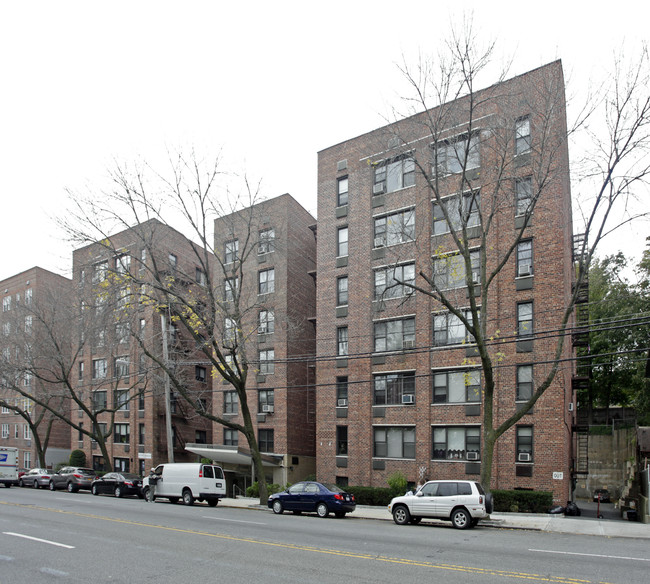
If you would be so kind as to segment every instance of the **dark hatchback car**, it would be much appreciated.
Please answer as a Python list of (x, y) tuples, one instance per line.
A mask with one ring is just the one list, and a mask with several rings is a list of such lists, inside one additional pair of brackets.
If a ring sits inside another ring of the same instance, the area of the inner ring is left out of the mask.
[(56, 473), (50, 475), (49, 488), (52, 491), (60, 488), (64, 488), (69, 492), (76, 492), (80, 490), (90, 490), (92, 481), (98, 477), (94, 469), (78, 467), (64, 467)]
[(609, 491), (606, 489), (595, 489), (593, 497), (593, 501), (596, 502), (600, 500), (601, 503), (610, 503), (611, 499)]
[(91, 487), (91, 491), (93, 495), (106, 494), (111, 494), (118, 498), (135, 495), (143, 499), (142, 486), (142, 480), (138, 475), (130, 473), (114, 472), (109, 472), (93, 481)]
[(267, 504), (276, 514), (281, 514), (286, 510), (298, 514), (305, 512), (316, 512), (319, 517), (327, 517), (329, 513), (334, 513), (336, 517), (342, 518), (347, 513), (353, 512), (356, 507), (355, 497), (335, 485), (304, 481), (293, 485), (285, 491), (271, 495)]

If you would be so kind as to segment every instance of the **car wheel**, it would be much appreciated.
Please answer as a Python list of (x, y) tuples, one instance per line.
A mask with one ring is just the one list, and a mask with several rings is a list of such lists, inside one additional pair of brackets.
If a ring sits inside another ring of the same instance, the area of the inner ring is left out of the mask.
[(39, 484), (38, 480), (34, 480), (33, 484), (33, 488), (38, 489), (40, 488), (40, 484)]
[(492, 513), (494, 509), (493, 500), (493, 496), (490, 492), (485, 495), (485, 503), (486, 511), (489, 515), (490, 514)]
[(67, 484), (67, 490), (69, 493), (73, 493), (77, 491), (78, 490), (73, 483), (71, 483), (71, 482)]
[(317, 505), (316, 510), (317, 515), (322, 518), (326, 518), (329, 514), (329, 510), (326, 504), (322, 502)]
[(19, 487), (24, 487), (25, 485), (22, 479), (23, 478), (19, 479)]
[(98, 489), (96, 485), (94, 485), (91, 487), (91, 491), (92, 495), (97, 496), (99, 495), (99, 493)]
[(398, 525), (407, 525), (410, 521), (410, 513), (407, 507), (403, 505), (399, 505), (393, 509), (393, 516), (394, 522)]
[(410, 523), (413, 525), (418, 525), (421, 521), (422, 518), (420, 517), (411, 517), (410, 519)]
[(274, 513), (277, 514), (282, 514), (284, 510), (282, 503), (279, 499), (276, 499), (273, 503), (272, 508)]
[(191, 491), (189, 489), (185, 489), (182, 494), (183, 503), (188, 506), (192, 506), (194, 503), (194, 498)]
[(51, 491), (55, 491), (56, 489), (56, 488), (53, 481), (50, 481), (49, 484), (49, 490)]
[(454, 511), (451, 516), (451, 521), (453, 526), (458, 529), (464, 529), (468, 528), (471, 524), (472, 519), (468, 512), (463, 508), (461, 508)]
[(345, 512), (335, 512), (335, 517), (340, 518), (344, 518), (346, 514)]
[(120, 486), (116, 486), (114, 490), (114, 494), (116, 498), (120, 498), (124, 495)]
[(216, 507), (218, 504), (219, 500), (215, 498), (209, 498), (211, 499), (207, 499), (207, 504), (211, 507)]

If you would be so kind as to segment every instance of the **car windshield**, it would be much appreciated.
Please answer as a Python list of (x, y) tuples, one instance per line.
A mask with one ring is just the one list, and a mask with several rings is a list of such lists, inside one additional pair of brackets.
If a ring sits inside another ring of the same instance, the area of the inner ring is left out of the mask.
[(480, 495), (485, 495), (485, 493), (484, 489), (480, 483), (475, 483), (477, 489)]
[(85, 476), (94, 476), (95, 474), (95, 472), (93, 470), (89, 469), (77, 469), (77, 472)]

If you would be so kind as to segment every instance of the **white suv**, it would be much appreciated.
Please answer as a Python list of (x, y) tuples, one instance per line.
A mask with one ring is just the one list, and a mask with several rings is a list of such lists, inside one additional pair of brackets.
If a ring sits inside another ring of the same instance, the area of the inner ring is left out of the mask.
[(477, 482), (465, 480), (439, 480), (426, 482), (416, 493), (393, 498), (388, 506), (388, 510), (392, 515), (396, 524), (403, 525), (408, 523), (417, 524), (425, 517), (435, 518), (451, 521), (454, 527), (461, 529), (475, 526), (481, 518), (486, 518), (492, 511), (492, 496)]

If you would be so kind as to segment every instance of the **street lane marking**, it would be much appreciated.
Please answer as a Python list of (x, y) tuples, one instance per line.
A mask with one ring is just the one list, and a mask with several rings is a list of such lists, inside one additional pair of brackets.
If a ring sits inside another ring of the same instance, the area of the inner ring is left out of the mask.
[(232, 522), (239, 523), (249, 524), (260, 525), (267, 525), (267, 523), (239, 520), (228, 519), (210, 516), (202, 516), (203, 518), (218, 521)]
[(75, 546), (72, 546), (52, 541), (34, 537), (22, 534), (11, 532), (3, 532), (5, 535), (9, 535), (34, 541), (48, 544), (69, 549), (75, 549)]
[(650, 562), (650, 558), (644, 558), (621, 556), (606, 555), (600, 554), (583, 553), (575, 552), (560, 551), (548, 550), (530, 549), (527, 551), (534, 552), (543, 553), (558, 554), (567, 555), (582, 556), (603, 558), (610, 559), (617, 559), (639, 561), (643, 561)]

